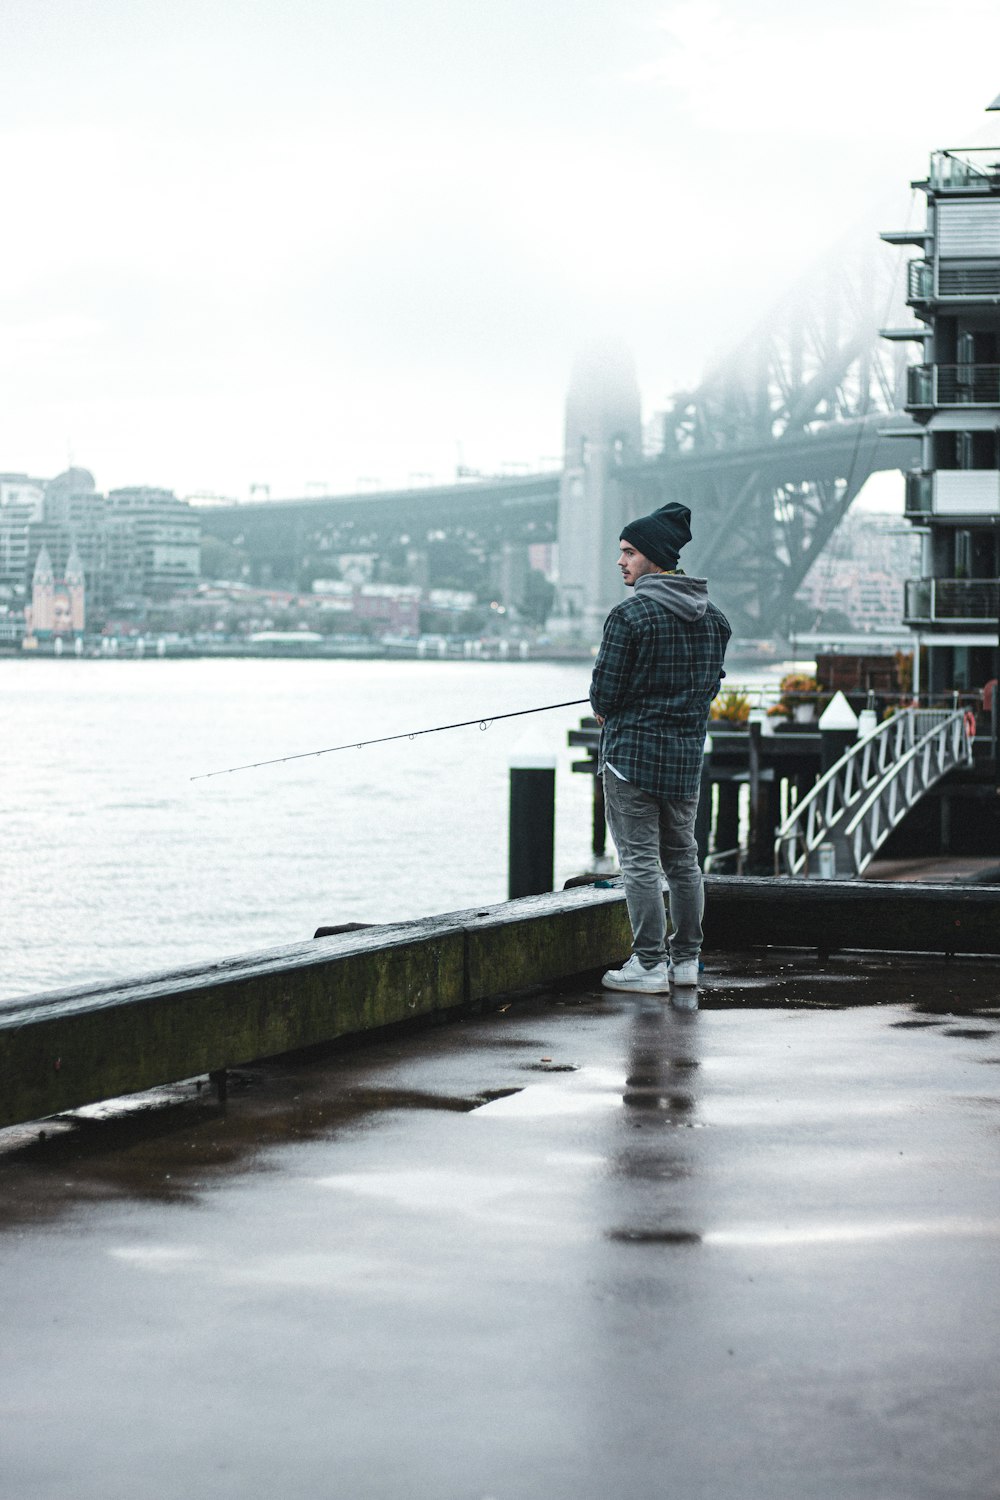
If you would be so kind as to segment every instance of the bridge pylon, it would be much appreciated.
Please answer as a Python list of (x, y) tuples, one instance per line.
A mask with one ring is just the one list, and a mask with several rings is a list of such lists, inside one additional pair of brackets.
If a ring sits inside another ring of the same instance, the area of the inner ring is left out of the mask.
[(623, 596), (615, 565), (621, 528), (638, 513), (631, 485), (622, 484), (623, 475), (642, 460), (641, 400), (633, 359), (627, 348), (615, 342), (587, 348), (575, 361), (567, 398), (565, 428), (565, 464), (560, 484), (558, 512), (559, 578), (557, 597), (559, 613), (577, 623), (583, 639), (597, 640), (607, 613)]

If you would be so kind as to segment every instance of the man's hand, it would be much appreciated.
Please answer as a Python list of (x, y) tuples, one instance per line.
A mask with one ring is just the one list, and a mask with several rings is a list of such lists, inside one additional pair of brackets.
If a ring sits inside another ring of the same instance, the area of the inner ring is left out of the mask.
[(605, 717), (599, 714), (595, 714), (595, 718), (598, 725), (603, 726), (605, 722)]

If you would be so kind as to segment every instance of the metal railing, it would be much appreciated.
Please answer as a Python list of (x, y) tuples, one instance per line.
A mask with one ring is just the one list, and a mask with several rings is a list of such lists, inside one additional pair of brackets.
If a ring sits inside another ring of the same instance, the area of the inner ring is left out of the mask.
[(909, 623), (928, 623), (941, 621), (977, 623), (988, 621), (995, 623), (1000, 612), (1000, 581), (993, 579), (954, 579), (932, 578), (906, 580), (904, 588), (904, 622)]
[(905, 497), (904, 514), (908, 517), (931, 515), (933, 508), (934, 489), (933, 484), (933, 474), (912, 471), (905, 474)]
[(972, 742), (967, 715), (963, 710), (903, 709), (857, 743), (816, 783), (778, 830), (775, 842), (775, 875), (808, 876), (821, 868), (824, 875), (858, 876), (912, 806), (942, 777), (959, 765), (972, 764)]
[[(954, 298), (965, 300), (993, 300), (1000, 291), (1000, 269), (995, 262), (956, 261), (940, 261), (938, 268), (938, 283), (937, 294), (940, 299)], [(914, 296), (914, 300), (925, 300), (934, 294), (932, 288), (924, 298)]]
[(932, 299), (934, 295), (934, 276), (932, 263), (924, 259), (915, 259), (908, 262), (908, 302), (924, 302)]
[(975, 260), (971, 258), (943, 259), (938, 263), (936, 285), (934, 263), (926, 259), (914, 259), (907, 263), (907, 302), (912, 303), (925, 303), (936, 300), (993, 301), (1000, 292), (1000, 269), (994, 260)]
[(981, 191), (985, 187), (993, 187), (1000, 175), (1000, 147), (971, 147), (954, 150), (943, 150), (932, 153), (930, 160), (929, 182), (932, 186), (938, 188), (974, 188)]
[(715, 863), (729, 860), (735, 860), (735, 872), (736, 876), (742, 876), (745, 864), (748, 858), (748, 850), (742, 846), (736, 846), (730, 849), (720, 850), (713, 850), (706, 855), (703, 864), (703, 873), (712, 873)]
[(1000, 405), (1000, 364), (957, 363), (953, 364), (922, 364), (910, 366), (907, 372), (907, 406), (914, 407), (956, 406), (969, 405)]

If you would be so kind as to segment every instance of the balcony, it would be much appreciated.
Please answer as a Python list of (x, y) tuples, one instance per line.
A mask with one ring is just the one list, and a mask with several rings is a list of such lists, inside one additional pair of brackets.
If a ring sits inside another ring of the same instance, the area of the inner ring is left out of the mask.
[(966, 364), (912, 365), (907, 372), (907, 408), (931, 408), (955, 406), (1000, 406), (1000, 365), (992, 364)]
[(927, 259), (914, 259), (907, 264), (908, 280), (907, 301), (910, 305), (925, 304), (936, 301), (962, 303), (983, 301), (993, 304), (1000, 295), (1000, 261), (995, 260), (964, 258), (960, 259), (941, 259), (938, 265), (936, 285), (934, 263)]
[(982, 147), (932, 153), (930, 161), (929, 186), (937, 190), (979, 191), (1000, 189), (1000, 147)]
[(924, 259), (913, 259), (908, 264), (908, 303), (927, 302), (934, 298), (934, 276), (932, 263)]
[(906, 580), (904, 592), (904, 624), (915, 625), (937, 623), (981, 625), (986, 621), (995, 626), (1000, 608), (1000, 582), (996, 579), (936, 579)]
[(941, 259), (938, 268), (937, 300), (947, 301), (952, 300), (966, 302), (985, 301), (994, 302), (1000, 291), (1000, 265), (998, 261), (947, 260)]
[(928, 518), (933, 514), (933, 474), (917, 472), (910, 472), (905, 475), (905, 498), (904, 513), (907, 519), (916, 520)]
[(914, 521), (935, 517), (959, 518), (1000, 517), (1000, 473), (995, 469), (947, 469), (933, 472), (911, 472), (906, 475), (905, 494), (905, 516)]

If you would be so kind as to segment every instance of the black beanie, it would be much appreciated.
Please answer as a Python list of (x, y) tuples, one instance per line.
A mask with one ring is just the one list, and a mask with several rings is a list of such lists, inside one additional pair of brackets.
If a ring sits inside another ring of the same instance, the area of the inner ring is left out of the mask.
[(669, 502), (653, 513), (630, 522), (621, 531), (620, 540), (627, 541), (658, 567), (670, 570), (677, 565), (680, 549), (691, 540), (690, 520), (691, 512), (687, 507), (675, 502)]

